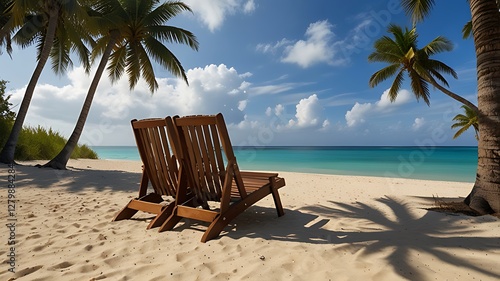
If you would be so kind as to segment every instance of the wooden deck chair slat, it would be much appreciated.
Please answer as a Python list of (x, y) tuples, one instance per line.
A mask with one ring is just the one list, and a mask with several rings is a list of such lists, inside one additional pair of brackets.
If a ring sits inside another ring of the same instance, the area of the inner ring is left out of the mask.
[[(176, 199), (176, 204), (171, 215), (160, 228), (160, 231), (172, 229), (182, 218), (186, 218), (209, 222), (210, 224), (202, 237), (201, 241), (205, 242), (218, 236), (225, 226), (242, 212), (252, 205), (268, 195), (272, 194), (278, 216), (285, 214), (277, 190), (285, 185), (285, 179), (278, 177), (278, 173), (240, 172), (229, 137), (222, 113), (214, 116), (194, 116), (174, 118), (169, 126), (169, 130), (175, 131), (179, 136), (180, 142), (173, 142), (176, 147), (175, 150), (183, 149), (182, 156), (180, 169), (190, 169), (189, 173), (182, 173), (191, 176), (190, 187), (200, 193), (210, 193), (206, 198), (220, 202), (219, 208), (208, 210), (192, 207)], [(217, 198), (212, 199), (211, 181), (214, 186), (220, 185), (221, 191), (217, 193)], [(227, 166), (224, 162), (224, 155), (227, 160)], [(178, 199), (183, 194), (178, 193)], [(187, 189), (178, 189), (179, 192)]]
[(217, 184), (218, 180), (218, 174), (217, 170), (216, 163), (214, 163), (216, 160), (214, 156), (213, 149), (210, 148), (213, 147), (211, 133), (208, 125), (201, 126), (203, 137), (204, 135), (204, 140), (203, 140), (205, 144), (206, 150), (204, 150), (204, 156), (206, 159), (206, 174), (207, 178), (210, 182), (210, 188), (214, 194), (219, 194), (217, 190), (218, 188)]
[[(214, 148), (213, 151), (216, 156), (218, 169), (218, 173), (220, 177), (219, 183), (221, 188), (225, 178), (225, 171), (226, 167), (225, 166), (221, 149), (221, 144), (219, 140), (219, 134), (216, 125), (215, 121), (214, 119), (214, 123), (210, 125), (211, 135), (213, 138), (213, 144)], [(221, 196), (223, 195), (219, 195), (219, 197)]]
[(203, 171), (199, 167), (199, 162), (200, 156), (199, 147), (196, 136), (196, 131), (194, 126), (185, 126), (183, 132), (184, 132), (185, 140), (188, 149), (187, 153), (190, 157), (190, 159), (197, 159), (194, 161), (188, 161), (191, 165), (191, 174), (195, 177), (194, 182), (196, 183), (193, 188), (193, 189), (198, 200), (202, 200), (203, 202), (208, 201), (206, 197), (208, 193), (205, 187), (205, 180), (203, 176)]
[(209, 198), (212, 200), (216, 200), (220, 193), (217, 192), (218, 178), (217, 168), (215, 167), (214, 158), (211, 157), (213, 153), (213, 144), (212, 137), (210, 133), (209, 125), (204, 125), (200, 126), (197, 126), (197, 131), (199, 138), (199, 142), (203, 148), (202, 150), (202, 154), (205, 173), (205, 178), (207, 182), (207, 185), (211, 195)]
[[(224, 149), (224, 152), (229, 162), (233, 160), (236, 164), (236, 158), (234, 154), (233, 148), (230, 141), (229, 136), (222, 114), (219, 114), (215, 116), (217, 124), (218, 124), (217, 128), (219, 132), (219, 135), (221, 139), (221, 143)], [(234, 165), (234, 174), (236, 183), (240, 192), (241, 197), (243, 198), (247, 196), (247, 194), (245, 190), (242, 182), (238, 165)]]
[(156, 187), (162, 190), (162, 193), (168, 194), (168, 190), (164, 187), (167, 182), (160, 180), (165, 178), (164, 170), (162, 165), (165, 161), (161, 159), (164, 155), (161, 149), (161, 144), (159, 139), (159, 135), (157, 127), (148, 128), (149, 132), (149, 142), (151, 145), (151, 153), (150, 157), (152, 160), (156, 173), (154, 173), (154, 179)]
[[(145, 170), (148, 175), (154, 175), (149, 179), (154, 189), (158, 186), (158, 184), (156, 176), (155, 177), (153, 172), (152, 174), (151, 172), (154, 168), (154, 159), (151, 158), (152, 152), (148, 128), (144, 128), (146, 129), (140, 129), (136, 131), (136, 133), (141, 140), (142, 143), (140, 147), (138, 146), (139, 151), (142, 151), (141, 159), (145, 159), (143, 161), (143, 165), (145, 166)], [(161, 190), (156, 190), (155, 189), (156, 193), (162, 194)]]
[(168, 145), (168, 140), (166, 139), (165, 126), (161, 127), (158, 127), (155, 129), (155, 133), (157, 157), (158, 168), (159, 172), (158, 174), (161, 178), (160, 184), (167, 194), (175, 194), (175, 190), (172, 187), (172, 181), (171, 176), (168, 170), (169, 170), (168, 163), (172, 157)]
[(200, 173), (200, 177), (205, 179), (204, 182), (204, 186), (208, 189), (205, 191), (210, 192), (206, 178), (205, 169), (206, 171), (206, 156), (205, 158), (207, 148), (204, 141), (204, 138), (201, 126), (192, 126), (193, 130), (193, 134), (195, 137), (195, 142), (194, 142), (197, 146), (198, 149), (195, 151), (198, 153), (197, 156), (198, 169)]
[(175, 185), (176, 175), (175, 173), (177, 169), (176, 168), (175, 158), (173, 152), (170, 147), (165, 126), (160, 129), (159, 134), (160, 132), (160, 138), (162, 146), (161, 148), (163, 151), (164, 155), (171, 155), (171, 157), (161, 157), (162, 161), (163, 169), (166, 173), (165, 178), (166, 179), (165, 188), (168, 189), (170, 194), (175, 194), (176, 190), (173, 188)]
[(147, 143), (146, 144), (147, 157), (150, 180), (154, 189), (157, 190), (157, 193), (163, 194), (167, 192), (166, 190), (162, 188), (162, 184), (160, 182), (160, 178), (158, 177), (158, 173), (161, 173), (161, 169), (158, 168), (158, 153), (156, 150), (156, 145), (157, 145), (155, 137), (155, 132), (154, 128), (147, 128), (145, 132), (146, 138)]
[[(143, 163), (148, 169), (148, 174), (149, 172), (149, 168), (153, 169), (155, 165), (155, 159), (151, 157), (154, 155), (153, 153), (150, 134), (150, 130), (149, 128), (145, 128), (145, 129), (138, 130), (138, 132), (143, 142), (142, 148), (145, 154), (144, 156), (145, 160), (145, 163)], [(155, 176), (150, 179), (151, 180), (155, 182), (153, 184), (155, 188), (157, 185), (156, 178)]]

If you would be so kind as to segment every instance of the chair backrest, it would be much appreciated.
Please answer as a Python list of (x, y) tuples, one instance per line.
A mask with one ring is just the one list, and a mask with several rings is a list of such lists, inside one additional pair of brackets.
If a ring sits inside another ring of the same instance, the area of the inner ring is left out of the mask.
[(161, 195), (176, 196), (178, 171), (177, 161), (169, 142), (170, 137), (167, 130), (166, 123), (164, 118), (151, 118), (153, 119), (133, 120), (131, 122), (139, 153), (144, 166), (143, 168), (155, 192)]
[[(191, 184), (196, 196), (204, 201), (220, 201), (222, 194), (222, 188), (225, 178), (226, 165), (225, 167), (224, 157), (229, 161), (236, 161), (222, 114), (214, 115), (203, 115), (180, 117), (174, 117), (173, 126), (176, 127), (177, 139), (181, 142), (176, 144), (179, 158), (186, 158), (185, 162), (189, 169), (193, 183)], [(188, 155), (181, 155), (184, 153)]]

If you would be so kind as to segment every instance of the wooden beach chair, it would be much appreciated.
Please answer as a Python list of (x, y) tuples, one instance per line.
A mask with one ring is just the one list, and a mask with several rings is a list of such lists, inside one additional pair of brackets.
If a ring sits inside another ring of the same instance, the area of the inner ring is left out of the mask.
[[(208, 222), (209, 226), (203, 235), (201, 241), (205, 242), (218, 236), (225, 226), (246, 209), (271, 193), (279, 216), (285, 215), (283, 209), (279, 195), (278, 189), (285, 185), (285, 180), (276, 173), (248, 172), (240, 171), (237, 163), (222, 114), (215, 115), (166, 118), (167, 125), (172, 136), (173, 141), (172, 145), (176, 147), (177, 155), (181, 166), (187, 166), (184, 170), (189, 181), (189, 187), (195, 195), (190, 199), (188, 195), (188, 189), (186, 185), (179, 187), (173, 212), (161, 227), (159, 231), (170, 230), (183, 218), (191, 219)], [(216, 207), (211, 209), (208, 204), (209, 200), (219, 202)], [(203, 208), (195, 207), (191, 201), (196, 199)], [(225, 165), (224, 155), (227, 161)]]
[[(164, 118), (151, 118), (153, 119), (133, 120), (131, 122), (137, 146), (143, 165), (142, 177), (139, 188), (139, 193), (137, 198), (131, 200), (122, 210), (118, 212), (113, 221), (116, 221), (130, 218), (140, 210), (157, 215), (148, 225), (147, 229), (160, 226), (171, 213), (174, 207), (175, 197), (179, 183), (178, 168), (177, 162), (169, 142), (169, 136)], [(148, 188), (150, 182), (152, 189), (148, 194)], [(164, 200), (170, 198), (170, 202)]]

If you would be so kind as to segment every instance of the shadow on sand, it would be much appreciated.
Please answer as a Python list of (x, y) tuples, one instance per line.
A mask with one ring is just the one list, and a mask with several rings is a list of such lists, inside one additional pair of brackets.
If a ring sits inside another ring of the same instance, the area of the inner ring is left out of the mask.
[(89, 188), (98, 191), (108, 190), (117, 191), (128, 191), (133, 192), (138, 191), (139, 183), (141, 179), (141, 173), (136, 173), (117, 170), (96, 170), (89, 167), (85, 169), (80, 169), (69, 167), (69, 170), (57, 170), (49, 168), (40, 168), (32, 166), (16, 165), (16, 186), (20, 188), (27, 185), (39, 188), (45, 188), (53, 186), (57, 186), (65, 188), (70, 192), (79, 192)]
[[(425, 280), (423, 275), (410, 259), (410, 252), (414, 251), (431, 255), (437, 260), (489, 276), (493, 279), (499, 279), (500, 275), (470, 263), (467, 259), (450, 254), (454, 249), (466, 249), (471, 252), (500, 251), (500, 237), (483, 237), (469, 225), (475, 222), (468, 217), (428, 211), (421, 217), (415, 216), (408, 205), (390, 197), (376, 199), (376, 204), (390, 210), (393, 215), (389, 216), (378, 208), (361, 202), (349, 204), (327, 200), (325, 205), (311, 205), (295, 210), (287, 209), (285, 204), (285, 216), (277, 218), (275, 209), (256, 205), (251, 207), (233, 221), (221, 235), (236, 239), (244, 237), (291, 242), (335, 245), (336, 249), (346, 248), (351, 251), (357, 251), (366, 257), (383, 250), (391, 253), (385, 257), (399, 275), (412, 280)], [(16, 174), (16, 186), (21, 187), (28, 184), (35, 187), (44, 188), (56, 185), (67, 188), (68, 192), (78, 192), (88, 188), (98, 191), (107, 190), (136, 192), (141, 174), (116, 170), (104, 171), (88, 169), (62, 171), (23, 166)], [(351, 219), (356, 221), (356, 229), (347, 227), (333, 230), (323, 227), (340, 219)], [(176, 227), (173, 231), (181, 231), (186, 228), (200, 229), (200, 239), (206, 225), (188, 221)], [(480, 218), (485, 222), (499, 220), (490, 216)]]
[[(285, 216), (276, 219), (275, 209), (256, 206), (251, 207), (240, 219), (236, 219), (234, 223), (239, 223), (237, 231), (229, 231), (226, 236), (236, 239), (243, 237), (256, 237), (263, 239), (318, 244), (329, 244), (336, 245), (336, 249), (344, 249), (354, 252), (358, 252), (366, 257), (383, 250), (391, 253), (385, 257), (399, 275), (412, 280), (425, 280), (424, 276), (412, 262), (410, 258), (410, 252), (419, 252), (431, 255), (437, 260), (459, 267), (466, 268), (472, 271), (479, 272), (494, 279), (500, 278), (499, 274), (474, 265), (464, 258), (451, 254), (454, 249), (465, 249), (471, 252), (500, 251), (500, 237), (482, 237), (479, 232), (472, 229), (469, 224), (477, 223), (466, 216), (451, 215), (430, 211), (421, 217), (413, 215), (408, 205), (404, 203), (389, 197), (384, 197), (375, 201), (389, 207), (395, 216), (391, 220), (385, 213), (374, 207), (360, 202), (351, 204), (329, 201), (327, 206), (307, 206), (298, 210), (285, 210)], [(337, 219), (353, 219), (360, 228), (347, 231), (348, 227), (332, 230), (321, 228), (328, 223)], [(497, 221), (497, 217), (482, 217), (483, 221)], [(290, 229), (295, 230), (290, 233)]]

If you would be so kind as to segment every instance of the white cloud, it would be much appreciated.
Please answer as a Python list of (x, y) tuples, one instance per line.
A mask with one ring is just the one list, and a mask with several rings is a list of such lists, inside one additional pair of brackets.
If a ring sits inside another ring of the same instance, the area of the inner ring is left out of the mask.
[(377, 107), (381, 109), (382, 110), (389, 110), (394, 108), (400, 105), (405, 104), (411, 101), (412, 97), (412, 95), (410, 91), (404, 89), (399, 91), (397, 95), (397, 97), (392, 103), (389, 97), (389, 89), (387, 89), (381, 96), (379, 101), (376, 102)]
[(255, 95), (274, 94), (278, 94), (292, 89), (298, 85), (295, 83), (284, 83), (282, 84), (271, 85), (252, 87), (251, 95)]
[(253, 0), (248, 0), (244, 5), (243, 9), (244, 13), (250, 13), (254, 11), (255, 11), (256, 7), (255, 1)]
[(330, 121), (327, 119), (325, 119), (322, 125), (322, 129), (323, 127), (324, 129), (329, 127), (330, 125)]
[(241, 101), (240, 100), (238, 104), (238, 108), (240, 111), (244, 111), (247, 105), (248, 101), (249, 100), (242, 100)]
[(299, 40), (294, 44), (286, 47), (284, 53), (283, 62), (291, 63), (295, 63), (304, 68), (308, 68), (312, 65), (319, 63), (332, 63), (334, 52), (330, 44), (333, 36), (332, 25), (326, 20), (323, 21), (319, 21), (311, 24), (306, 31), (306, 40)]
[(256, 8), (255, 0), (242, 1), (244, 0), (209, 0), (211, 1), (203, 0), (186, 0), (183, 2), (190, 6), (194, 14), (200, 17), (202, 22), (213, 32), (217, 29), (221, 27), (227, 15), (235, 14), (237, 12), (242, 12), (246, 14), (253, 12)]
[(397, 97), (394, 102), (391, 102), (388, 96), (389, 90), (384, 91), (379, 100), (373, 104), (371, 103), (365, 103), (361, 104), (357, 102), (354, 105), (351, 110), (347, 111), (345, 115), (346, 122), (349, 127), (352, 127), (364, 123), (369, 116), (376, 113), (382, 113), (389, 112), (393, 110), (406, 103), (410, 102), (412, 97), (410, 92), (404, 89), (399, 92)]
[(364, 116), (370, 111), (372, 107), (372, 103), (367, 103), (361, 104), (357, 102), (354, 105), (351, 110), (346, 112), (345, 117), (348, 126), (351, 127), (365, 122)]
[(271, 107), (267, 107), (267, 108), (265, 112), (266, 116), (271, 116), (272, 115), (272, 111)]
[(425, 123), (425, 119), (423, 117), (421, 118), (416, 118), (414, 121), (413, 126), (412, 124), (412, 129), (416, 131), (417, 130), (421, 128)]
[(351, 57), (359, 55), (372, 47), (374, 41), (382, 36), (386, 30), (386, 24), (381, 23), (379, 19), (372, 13), (362, 13), (355, 17), (356, 22), (354, 27), (347, 31), (345, 37), (339, 38), (333, 31), (334, 26), (326, 20), (314, 22), (310, 24), (305, 33), (305, 38), (301, 40), (292, 40), (284, 38), (273, 44), (267, 43), (261, 43), (256, 46), (256, 50), (263, 53), (269, 53), (274, 54), (282, 51), (282, 62), (289, 63), (294, 63), (304, 68), (321, 63), (326, 63), (330, 65), (344, 65), (351, 61)]
[(282, 104), (279, 104), (275, 106), (275, 114), (276, 116), (280, 116), (284, 111), (285, 108), (284, 107)]
[(274, 53), (281, 49), (282, 47), (292, 45), (293, 43), (294, 42), (283, 37), (283, 39), (279, 41), (274, 44), (259, 44), (256, 46), (256, 50), (261, 52), (264, 53)]
[[(131, 91), (126, 77), (113, 84), (104, 76), (100, 81), (89, 115), (84, 132), (88, 137), (82, 136), (82, 141), (92, 145), (119, 144), (133, 144), (133, 139), (130, 128), (130, 120), (171, 115), (210, 114), (222, 112), (227, 123), (239, 123), (244, 120), (244, 110), (247, 104), (248, 95), (245, 90), (249, 84), (235, 69), (222, 64), (190, 69), (186, 73), (191, 86), (187, 86), (183, 80), (175, 78), (158, 78), (159, 90), (151, 95), (145, 82), (140, 79), (135, 89)], [(47, 85), (37, 85), (25, 124), (34, 126), (39, 125), (53, 128), (65, 136), (69, 136), (78, 117), (92, 77), (85, 74), (81, 67), (77, 67), (68, 72), (69, 85), (62, 87)], [(24, 94), (24, 88), (7, 93), (12, 94), (11, 103), (19, 104)]]
[(313, 94), (307, 98), (301, 99), (296, 106), (296, 113), (295, 115), (296, 119), (290, 119), (287, 127), (310, 127), (321, 126), (325, 124), (323, 119), (321, 122), (323, 108), (316, 94)]

